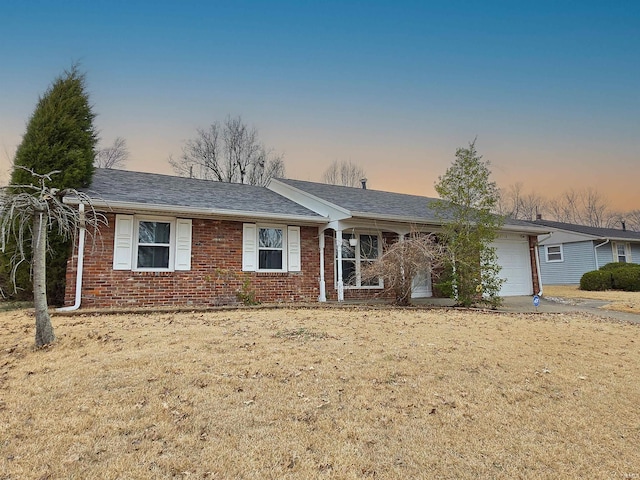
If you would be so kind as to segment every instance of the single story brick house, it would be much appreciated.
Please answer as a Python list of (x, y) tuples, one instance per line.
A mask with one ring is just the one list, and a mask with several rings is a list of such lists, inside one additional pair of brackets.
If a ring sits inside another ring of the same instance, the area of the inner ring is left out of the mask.
[[(85, 242), (83, 233), (68, 263), (66, 297), (67, 310), (82, 307), (169, 306), (178, 305), (211, 306), (237, 303), (255, 298), (258, 302), (305, 302), (354, 300), (391, 295), (384, 288), (383, 280), (365, 282), (360, 277), (360, 266), (379, 257), (385, 244), (413, 231), (437, 232), (441, 226), (429, 206), (434, 199), (419, 196), (285, 179), (273, 179), (267, 187), (224, 183), (165, 175), (109, 169), (96, 169), (91, 186), (86, 191), (94, 200), (94, 206), (106, 215), (108, 224), (94, 242)], [(535, 249), (537, 236), (549, 230), (526, 222), (508, 220), (495, 243), (505, 282), (501, 295), (531, 295), (540, 289)], [(431, 275), (428, 271), (414, 279), (414, 297), (432, 296)], [(69, 204), (78, 201), (68, 197)], [(347, 244), (351, 248), (335, 248)]]
[(544, 284), (552, 285), (567, 284), (579, 284), (582, 276), (586, 272), (596, 270), (608, 263), (615, 262), (640, 263), (640, 232), (632, 232), (625, 229), (599, 228), (540, 219), (536, 219), (533, 224), (547, 228), (551, 233), (538, 237), (541, 278)]

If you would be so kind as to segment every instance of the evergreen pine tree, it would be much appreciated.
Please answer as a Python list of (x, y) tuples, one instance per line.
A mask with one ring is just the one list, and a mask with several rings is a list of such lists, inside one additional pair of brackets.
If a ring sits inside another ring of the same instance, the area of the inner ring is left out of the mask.
[[(33, 178), (30, 172), (15, 166), (21, 166), (39, 174), (47, 174), (56, 170), (61, 172), (52, 177), (51, 188), (81, 188), (90, 185), (94, 169), (95, 148), (97, 141), (97, 135), (93, 123), (95, 115), (90, 104), (85, 82), (85, 76), (75, 65), (55, 80), (40, 99), (29, 121), (21, 143), (16, 152), (11, 180), (12, 185), (32, 184)], [(51, 256), (47, 264), (47, 292), (51, 304), (62, 304), (64, 299), (66, 264), (70, 251), (70, 243), (64, 240), (54, 232), (50, 232), (49, 241)], [(31, 295), (30, 271), (27, 265), (22, 264), (17, 275), (17, 285), (21, 294)], [(8, 244), (3, 263), (5, 266), (16, 247)]]

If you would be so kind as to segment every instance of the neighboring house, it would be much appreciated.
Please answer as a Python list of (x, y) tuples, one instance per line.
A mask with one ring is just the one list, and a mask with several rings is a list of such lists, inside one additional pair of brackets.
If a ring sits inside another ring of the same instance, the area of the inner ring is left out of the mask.
[(539, 219), (531, 223), (549, 229), (552, 233), (539, 236), (539, 253), (541, 277), (543, 285), (571, 284), (579, 284), (583, 274), (597, 269), (608, 263), (615, 262), (640, 263), (640, 232), (634, 232), (624, 229), (598, 228)]
[[(365, 282), (360, 277), (361, 266), (380, 257), (385, 242), (392, 242), (413, 231), (438, 232), (440, 224), (429, 207), (434, 200), (425, 197), (291, 180), (272, 180), (268, 188), (129, 171), (96, 169), (91, 186), (86, 190), (94, 199), (94, 206), (104, 212), (109, 222), (93, 242), (88, 242), (84, 251), (77, 245), (67, 270), (66, 302), (74, 307), (103, 307), (234, 304), (252, 298), (261, 302), (309, 302), (350, 299), (356, 300), (388, 295), (382, 280)], [(495, 243), (505, 282), (501, 295), (529, 295), (539, 290), (534, 250), (536, 237), (549, 229), (518, 221), (507, 221)], [(431, 274), (426, 270), (414, 280), (414, 297), (432, 296)]]

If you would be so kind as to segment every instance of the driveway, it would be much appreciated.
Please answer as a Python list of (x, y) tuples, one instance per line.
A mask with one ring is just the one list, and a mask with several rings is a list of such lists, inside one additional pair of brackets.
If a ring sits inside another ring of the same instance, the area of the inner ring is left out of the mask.
[[(640, 315), (631, 313), (608, 310), (600, 308), (610, 302), (586, 299), (569, 299), (549, 298), (541, 297), (539, 306), (534, 308), (532, 296), (514, 296), (512, 297), (504, 297), (504, 303), (497, 311), (516, 313), (572, 313), (579, 312), (586, 313), (600, 317), (625, 322), (640, 323)], [(450, 306), (454, 303), (451, 299), (431, 298), (426, 298), (415, 303), (426, 305)]]

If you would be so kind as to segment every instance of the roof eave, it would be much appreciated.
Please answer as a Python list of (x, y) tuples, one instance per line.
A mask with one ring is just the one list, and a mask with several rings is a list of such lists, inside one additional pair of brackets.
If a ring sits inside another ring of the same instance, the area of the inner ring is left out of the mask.
[[(190, 216), (205, 217), (245, 219), (256, 219), (288, 221), (304, 224), (309, 224), (314, 225), (327, 223), (328, 219), (321, 216), (316, 217), (312, 216), (236, 210), (227, 210), (189, 207), (159, 204), (145, 204), (133, 202), (114, 201), (110, 202), (97, 200), (93, 200), (92, 205), (98, 209), (107, 209), (111, 211), (125, 211), (169, 214)], [(77, 198), (73, 198), (65, 197), (64, 202), (72, 205), (76, 205), (80, 203)]]

